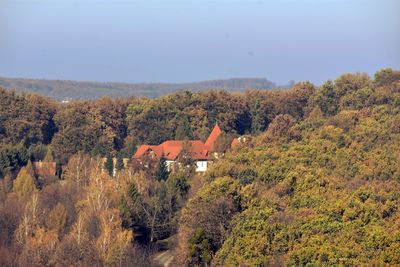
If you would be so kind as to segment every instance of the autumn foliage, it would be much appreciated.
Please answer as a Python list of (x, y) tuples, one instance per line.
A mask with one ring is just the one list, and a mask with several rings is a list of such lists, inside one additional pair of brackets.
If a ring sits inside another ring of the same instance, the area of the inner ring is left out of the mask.
[[(152, 257), (157, 251), (168, 249), (174, 254), (173, 266), (395, 266), (400, 264), (400, 149), (400, 71), (382, 69), (372, 78), (365, 74), (345, 74), (318, 87), (308, 82), (298, 83), (288, 90), (249, 90), (243, 93), (230, 93), (223, 91), (192, 92), (184, 91), (155, 99), (136, 98), (124, 99), (103, 98), (95, 101), (82, 101), (60, 104), (45, 97), (0, 90), (0, 266), (157, 266)], [(167, 170), (166, 162), (144, 159), (144, 164), (129, 162), (126, 167), (122, 158), (130, 158), (140, 143), (157, 144), (168, 139), (205, 139), (216, 122), (225, 131), (218, 143), (218, 151), (222, 156), (215, 160), (204, 176), (196, 174), (190, 164), (180, 164), (187, 167)], [(32, 162), (57, 162), (57, 175), (38, 174)], [(230, 149), (231, 138), (244, 135), (246, 141)]]

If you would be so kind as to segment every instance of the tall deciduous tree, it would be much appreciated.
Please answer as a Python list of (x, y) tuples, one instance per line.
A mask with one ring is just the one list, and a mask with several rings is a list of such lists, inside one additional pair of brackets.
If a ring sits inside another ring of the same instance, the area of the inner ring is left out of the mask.
[(334, 83), (331, 81), (326, 81), (318, 91), (315, 99), (316, 103), (324, 114), (329, 116), (334, 115), (337, 113), (339, 106), (339, 101), (338, 97), (335, 92)]
[(385, 68), (375, 73), (374, 77), (374, 81), (377, 86), (382, 86), (389, 85), (394, 82), (400, 80), (400, 71), (397, 71), (390, 68)]
[(63, 171), (63, 177), (66, 181), (70, 181), (77, 189), (81, 189), (83, 187), (88, 185), (91, 165), (91, 159), (88, 155), (81, 152), (77, 153), (70, 158), (66, 167)]
[(65, 231), (65, 227), (67, 222), (67, 212), (63, 204), (59, 203), (49, 212), (45, 224), (47, 228), (48, 229), (53, 231), (57, 233), (58, 237), (61, 237), (61, 234)]

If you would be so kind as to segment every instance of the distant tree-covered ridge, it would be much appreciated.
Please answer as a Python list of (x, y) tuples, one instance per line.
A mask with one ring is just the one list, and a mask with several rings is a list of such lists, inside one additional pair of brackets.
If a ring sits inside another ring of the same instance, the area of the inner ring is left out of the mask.
[(157, 98), (175, 92), (182, 90), (201, 91), (212, 89), (221, 89), (229, 91), (243, 91), (250, 88), (257, 89), (270, 89), (278, 87), (274, 83), (264, 78), (237, 78), (206, 81), (190, 83), (140, 83), (134, 84), (128, 83), (106, 82), (92, 82), (56, 80), (48, 80), (28, 79), (0, 77), (0, 87), (7, 89), (13, 89), (20, 92), (39, 93), (60, 101), (62, 100), (67, 101), (72, 99), (76, 100), (78, 99), (83, 100), (96, 99), (106, 95), (114, 98), (119, 97), (140, 97)]
[[(156, 252), (169, 249), (168, 255), (174, 255), (172, 266), (399, 266), (400, 260), (400, 70), (382, 69), (372, 78), (363, 73), (345, 74), (320, 86), (307, 82), (298, 83), (288, 90), (251, 90), (235, 93), (219, 90), (201, 92), (183, 91), (158, 98), (103, 98), (93, 101), (72, 101), (64, 104), (40, 95), (0, 89), (0, 266), (158, 266), (153, 260)], [(140, 163), (125, 163), (140, 144), (158, 144), (166, 140), (187, 138), (205, 140), (216, 122), (228, 136), (243, 136), (234, 149), (221, 149), (225, 155), (216, 160), (204, 175), (196, 174), (183, 156), (179, 165), (187, 167), (167, 169), (164, 161), (146, 158)]]

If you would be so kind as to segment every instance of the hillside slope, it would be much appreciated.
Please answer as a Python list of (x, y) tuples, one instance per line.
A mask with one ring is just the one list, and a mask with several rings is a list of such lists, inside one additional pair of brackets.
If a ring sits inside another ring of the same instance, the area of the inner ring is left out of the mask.
[[(72, 101), (65, 105), (37, 94), (22, 94), (0, 88), (0, 266), (155, 266), (159, 263), (174, 266), (400, 266), (400, 70), (382, 69), (372, 78), (363, 73), (345, 74), (318, 87), (308, 82), (299, 83), (289, 90), (251, 90), (244, 93), (230, 93), (225, 91), (181, 92), (155, 99), (134, 98), (126, 99), (103, 98), (93, 101)], [(183, 155), (176, 166), (189, 167), (173, 169), (169, 174), (164, 160), (154, 158), (144, 159), (146, 163), (123, 166), (124, 157), (130, 158), (139, 144), (159, 144), (166, 140), (205, 139), (216, 122), (224, 132), (216, 141), (218, 152), (226, 155), (215, 160), (206, 175), (194, 173), (195, 162)], [(44, 174), (34, 161), (57, 162)], [(231, 138), (241, 135), (248, 137), (232, 151)], [(112, 157), (117, 157), (115, 174), (112, 169)]]
[(209, 173), (205, 185), (190, 200), (182, 212), (177, 259), (178, 266), (211, 264), (217, 266), (399, 266), (400, 260), (400, 78), (382, 81), (382, 71), (372, 82), (364, 75), (345, 75), (333, 82), (327, 81), (309, 101), (305, 119), (296, 122), (290, 115), (278, 115), (271, 123), (266, 131), (217, 162)]
[(103, 96), (120, 97), (124, 97), (137, 96), (141, 97), (156, 98), (174, 92), (181, 90), (188, 89), (192, 91), (201, 91), (209, 89), (223, 89), (229, 91), (243, 91), (250, 88), (255, 89), (271, 89), (277, 86), (275, 84), (263, 78), (238, 78), (190, 83), (175, 84), (173, 83), (146, 83), (134, 84), (109, 82), (105, 83), (97, 82), (84, 82), (56, 80), (40, 80), (30, 79), (10, 78), (0, 77), (0, 87), (8, 89), (14, 89), (18, 91), (39, 93), (58, 100), (69, 99), (95, 99)]

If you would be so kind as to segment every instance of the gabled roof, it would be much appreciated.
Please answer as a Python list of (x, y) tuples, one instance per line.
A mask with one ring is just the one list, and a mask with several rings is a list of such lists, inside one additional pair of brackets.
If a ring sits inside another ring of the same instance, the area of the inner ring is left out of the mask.
[(163, 151), (162, 147), (153, 145), (141, 145), (137, 150), (134, 156), (134, 158), (139, 158), (146, 154), (147, 152), (152, 151), (153, 151), (158, 158), (159, 158), (163, 155)]
[(161, 147), (162, 153), (167, 160), (172, 160), (176, 159), (179, 155), (183, 148), (183, 141), (175, 141), (169, 140), (171, 141), (166, 141), (158, 146)]
[(209, 148), (210, 150), (214, 150), (214, 144), (218, 137), (222, 132), (218, 124), (216, 124), (206, 141), (205, 144), (205, 146)]
[(168, 160), (176, 160), (181, 153), (185, 147), (191, 155), (193, 159), (201, 160), (205, 160), (209, 158), (209, 153), (208, 149), (205, 149), (205, 145), (199, 140), (191, 141), (184, 141), (181, 140), (177, 141), (166, 141), (158, 146), (142, 145), (139, 147), (137, 151), (133, 157), (136, 158), (140, 158), (150, 151), (154, 152), (155, 156), (159, 159), (162, 155)]
[(239, 145), (240, 142), (238, 138), (234, 138), (231, 143), (231, 148), (235, 148), (238, 144)]
[(56, 174), (56, 162), (45, 162), (39, 161), (37, 162), (33, 162), (33, 164), (36, 175), (41, 176), (45, 175), (46, 176), (55, 176)]
[(151, 145), (141, 145), (133, 157), (137, 159), (143, 157), (146, 153), (153, 152), (157, 158), (163, 156), (168, 160), (176, 160), (181, 153), (185, 147), (191, 155), (192, 158), (196, 160), (206, 160), (210, 159), (214, 146), (214, 142), (222, 131), (221, 130), (218, 125), (216, 125), (207, 140), (205, 144), (200, 140), (182, 141), (184, 140), (168, 140), (157, 146)]

